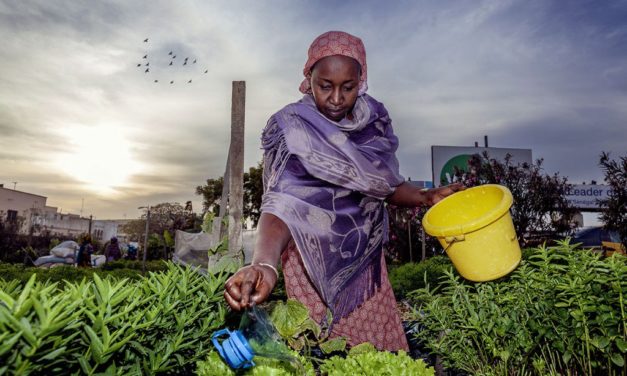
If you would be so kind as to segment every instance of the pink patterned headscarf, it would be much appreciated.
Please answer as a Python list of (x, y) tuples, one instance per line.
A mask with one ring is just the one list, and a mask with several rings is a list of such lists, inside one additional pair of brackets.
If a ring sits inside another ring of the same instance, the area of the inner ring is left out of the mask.
[(305, 78), (300, 85), (299, 89), (303, 94), (311, 93), (311, 70), (315, 63), (321, 59), (330, 56), (337, 55), (341, 55), (353, 58), (361, 65), (361, 74), (359, 84), (359, 95), (364, 94), (367, 90), (367, 73), (366, 54), (364, 44), (359, 38), (345, 32), (339, 31), (329, 31), (317, 37), (312, 43), (308, 51), (308, 59), (303, 70)]

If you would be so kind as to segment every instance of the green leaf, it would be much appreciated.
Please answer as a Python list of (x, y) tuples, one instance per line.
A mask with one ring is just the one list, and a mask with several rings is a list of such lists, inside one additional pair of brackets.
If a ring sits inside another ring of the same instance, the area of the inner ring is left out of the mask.
[(94, 358), (97, 362), (99, 362), (102, 354), (103, 352), (103, 344), (100, 339), (92, 328), (88, 326), (84, 327), (90, 340), (90, 346), (93, 352)]
[(345, 351), (346, 347), (346, 339), (343, 337), (338, 337), (326, 341), (319, 344), (320, 348), (323, 352), (323, 353), (328, 354), (338, 351)]
[(352, 347), (349, 351), (349, 355), (355, 355), (363, 353), (371, 352), (375, 352), (377, 351), (376, 347), (372, 344), (368, 342), (363, 342), (365, 343), (362, 343)]
[(607, 337), (601, 336), (597, 336), (599, 337), (595, 337), (593, 342), (597, 348), (603, 349), (607, 347), (609, 345), (610, 341)]
[(0, 356), (1, 356), (11, 349), (12, 347), (22, 335), (22, 331), (20, 331), (17, 333), (12, 337), (6, 340), (5, 340), (4, 332), (2, 337), (0, 337), (1, 342), (0, 349)]
[(40, 358), (39, 357), (39, 361), (44, 360), (51, 360), (55, 359), (58, 355), (63, 353), (66, 349), (66, 347), (64, 346), (53, 351)]
[(271, 314), (271, 320), (274, 325), (281, 336), (285, 338), (289, 338), (292, 337), (299, 332), (300, 327), (309, 317), (309, 313), (307, 307), (298, 301), (289, 298), (286, 303), (278, 302)]
[(621, 338), (617, 338), (615, 342), (619, 350), (623, 353), (627, 352), (627, 341), (626, 341)]
[(23, 306), (27, 301), (34, 284), (35, 284), (36, 274), (33, 274), (29, 279), (19, 296), (14, 305), (14, 310), (15, 314), (18, 319), (22, 316), (24, 308)]
[(89, 375), (90, 374), (93, 372), (92, 368), (86, 358), (82, 356), (81, 355), (78, 359), (79, 364), (84, 373)]
[(0, 303), (4, 303), (9, 310), (12, 310), (14, 306), (15, 300), (9, 295), (4, 292), (0, 289)]
[(614, 353), (611, 357), (612, 362), (619, 367), (623, 367), (625, 364), (623, 355), (622, 355), (618, 353)]

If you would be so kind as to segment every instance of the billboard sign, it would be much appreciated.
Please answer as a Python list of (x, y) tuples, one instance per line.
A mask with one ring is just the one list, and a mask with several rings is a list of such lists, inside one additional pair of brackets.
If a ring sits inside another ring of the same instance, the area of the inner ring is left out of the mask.
[(431, 146), (432, 162), (432, 173), (434, 185), (437, 186), (446, 185), (454, 182), (454, 176), (455, 168), (466, 171), (468, 168), (468, 162), (473, 155), (477, 154), (481, 154), (486, 150), (490, 158), (504, 161), (507, 154), (512, 156), (511, 162), (515, 164), (526, 163), (532, 164), (532, 154), (531, 149), (518, 149), (508, 148), (476, 147), (440, 146)]
[(572, 185), (570, 189), (566, 194), (567, 201), (574, 207), (580, 209), (599, 209), (598, 200), (608, 198), (611, 194), (611, 188), (606, 185)]

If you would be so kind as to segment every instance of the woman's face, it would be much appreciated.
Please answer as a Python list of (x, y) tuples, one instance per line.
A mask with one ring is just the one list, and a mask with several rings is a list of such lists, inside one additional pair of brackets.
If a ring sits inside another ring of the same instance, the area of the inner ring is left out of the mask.
[(318, 61), (312, 69), (311, 80), (311, 86), (314, 99), (318, 110), (326, 117), (334, 121), (341, 121), (346, 115), (350, 113), (357, 99), (360, 74), (360, 66), (358, 62), (352, 58), (340, 55), (335, 55), (326, 57)]

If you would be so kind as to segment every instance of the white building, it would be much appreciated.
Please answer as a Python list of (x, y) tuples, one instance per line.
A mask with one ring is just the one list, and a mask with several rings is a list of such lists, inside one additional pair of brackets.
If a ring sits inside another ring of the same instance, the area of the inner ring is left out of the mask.
[(104, 242), (109, 241), (113, 237), (117, 237), (120, 242), (128, 242), (127, 236), (122, 230), (123, 225), (129, 222), (129, 220), (93, 220), (92, 225), (92, 238), (99, 241)]
[(20, 233), (28, 234), (30, 228), (36, 228), (41, 221), (46, 212), (46, 203), (47, 197), (25, 192), (9, 189), (0, 184), (0, 215), (3, 221), (11, 223), (15, 223), (20, 225), (19, 230)]
[(89, 233), (91, 228), (92, 239), (106, 242), (114, 236), (118, 237), (121, 241), (125, 241), (125, 234), (121, 233), (121, 226), (129, 220), (94, 220), (69, 213), (58, 213), (58, 207), (46, 206), (47, 197), (39, 195), (6, 188), (0, 183), (0, 220), (8, 222), (12, 222), (20, 225), (19, 232), (26, 235), (32, 230), (33, 234), (37, 235), (47, 231), (62, 237), (76, 237), (80, 235)]

